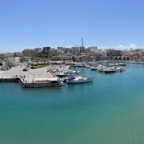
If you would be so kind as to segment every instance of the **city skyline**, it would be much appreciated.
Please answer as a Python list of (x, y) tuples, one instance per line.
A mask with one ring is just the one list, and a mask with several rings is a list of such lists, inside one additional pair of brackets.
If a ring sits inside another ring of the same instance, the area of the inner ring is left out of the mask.
[(0, 12), (1, 24), (0, 22), (1, 31), (0, 40), (1, 38), (0, 46), (1, 52), (9, 52), (20, 51), (27, 48), (32, 48), (48, 46), (54, 47), (63, 46), (70, 46), (81, 45), (81, 38), (84, 38), (84, 47), (92, 46), (96, 46), (103, 49), (109, 48), (122, 49), (131, 49), (140, 48), (144, 49), (144, 31), (143, 27), (144, 23), (143, 16), (143, 6), (144, 2), (141, 0), (132, 0), (134, 1), (126, 0), (117, 1), (111, 0), (100, 0), (102, 1), (94, 0), (89, 0), (84, 1), (80, 0), (68, 0), (70, 1), (62, 0), (58, 1), (44, 0), (33, 0), (17, 1), (19, 0), (12, 1), (8, 0), (6, 1), (2, 0), (0, 3)]

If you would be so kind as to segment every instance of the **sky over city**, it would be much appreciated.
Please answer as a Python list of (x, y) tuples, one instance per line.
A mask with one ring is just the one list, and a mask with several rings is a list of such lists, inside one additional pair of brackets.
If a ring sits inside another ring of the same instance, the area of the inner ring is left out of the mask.
[(96, 46), (100, 48), (132, 49), (139, 48), (144, 48), (144, 17), (143, 19), (144, 11), (144, 0), (56, 0), (0, 0), (0, 52), (5, 52), (20, 51), (26, 48), (34, 48), (46, 46), (56, 47), (59, 46), (70, 46), (81, 45), (81, 39), (83, 38), (84, 42), (84, 46)]

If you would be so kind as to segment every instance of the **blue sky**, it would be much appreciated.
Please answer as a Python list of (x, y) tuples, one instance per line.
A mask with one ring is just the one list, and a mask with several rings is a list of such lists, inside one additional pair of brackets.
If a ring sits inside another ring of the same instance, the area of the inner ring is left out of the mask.
[(47, 46), (51, 46), (55, 47), (60, 46), (73, 46), (81, 44), (81, 38), (84, 38), (84, 46), (97, 46), (100, 48), (105, 48), (114, 47), (119, 49), (132, 48), (138, 48), (136, 47), (144, 48), (144, 0), (56, 0), (0, 0), (0, 52), (16, 51), (20, 51), (26, 48), (33, 48)]

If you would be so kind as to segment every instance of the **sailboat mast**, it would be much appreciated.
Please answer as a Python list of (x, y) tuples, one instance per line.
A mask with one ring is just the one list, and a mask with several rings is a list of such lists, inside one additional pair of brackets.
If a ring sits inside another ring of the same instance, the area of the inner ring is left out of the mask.
[[(84, 77), (85, 73), (85, 72), (83, 60), (83, 54), (81, 54), (82, 60), (82, 74)], [(81, 53), (85, 53), (84, 52), (83, 39), (83, 37), (81, 40), (82, 44), (81, 49)]]
[(76, 44), (76, 76), (78, 74), (77, 71), (78, 58), (78, 49)]
[(82, 43), (81, 48), (81, 52), (84, 53), (84, 48), (83, 37), (81, 40)]

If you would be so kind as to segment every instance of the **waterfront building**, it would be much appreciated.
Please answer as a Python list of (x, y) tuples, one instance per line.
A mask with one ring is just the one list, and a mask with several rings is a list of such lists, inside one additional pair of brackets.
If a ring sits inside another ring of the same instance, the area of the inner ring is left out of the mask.
[(5, 53), (1, 54), (3, 58), (13, 57), (14, 55), (14, 53)]
[(130, 56), (124, 55), (126, 56), (115, 56), (114, 55), (113, 60), (119, 61), (123, 60), (121, 61), (126, 61), (131, 59)]
[(32, 49), (26, 49), (22, 51), (22, 55), (25, 57), (27, 57), (34, 58), (36, 54), (36, 51)]
[(107, 49), (107, 56), (113, 57), (114, 56), (122, 56), (122, 54), (121, 50), (109, 49)]
[(55, 48), (51, 48), (49, 54), (51, 55), (55, 55), (56, 53), (56, 49)]
[(37, 52), (42, 51), (42, 48), (35, 48), (33, 49)]
[(98, 52), (100, 51), (93, 53), (90, 54), (91, 61), (97, 61), (101, 60), (102, 54), (102, 52)]
[(98, 47), (94, 46), (86, 48), (90, 50), (90, 52), (97, 52), (98, 51)]
[(4, 59), (5, 58), (4, 54), (0, 54), (0, 59)]
[(131, 51), (129, 50), (122, 50), (121, 52), (123, 56), (128, 55), (132, 54), (131, 53)]
[(52, 56), (51, 59), (51, 61), (72, 61), (72, 56)]
[(43, 47), (42, 54), (47, 55), (51, 54), (50, 53), (50, 47)]
[(20, 61), (23, 62), (27, 62), (31, 60), (31, 58), (29, 57), (24, 56), (26, 57), (21, 57)]
[(56, 53), (57, 55), (61, 55), (65, 53), (63, 49), (61, 48), (57, 48)]
[(14, 52), (13, 57), (22, 57), (22, 52)]
[(78, 50), (79, 49), (75, 47), (71, 47), (73, 48), (70, 48), (69, 53), (73, 54), (71, 55), (76, 55)]
[(13, 66), (17, 66), (20, 62), (20, 58), (18, 57), (8, 57), (8, 63)]
[(89, 47), (85, 49), (85, 53), (90, 53), (92, 51), (90, 49), (92, 48)]
[(105, 57), (107, 57), (107, 51), (105, 50), (102, 51), (102, 56)]

